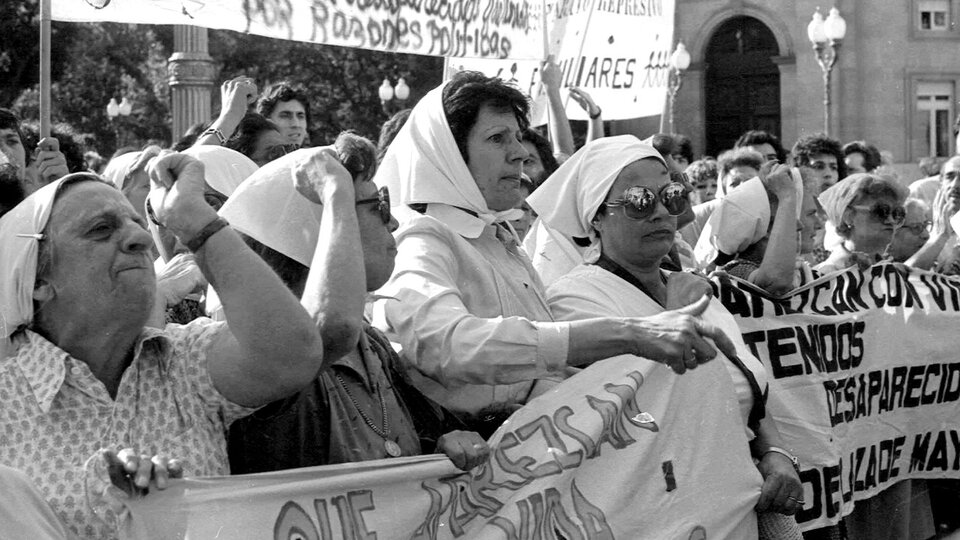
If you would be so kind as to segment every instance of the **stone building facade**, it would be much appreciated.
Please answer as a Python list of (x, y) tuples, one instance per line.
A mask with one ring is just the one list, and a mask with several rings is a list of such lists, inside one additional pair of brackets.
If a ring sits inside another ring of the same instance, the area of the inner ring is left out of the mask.
[[(891, 153), (895, 162), (914, 165), (922, 156), (953, 154), (952, 124), (957, 115), (960, 80), (960, 0), (743, 0), (677, 0), (676, 39), (684, 42), (693, 59), (675, 103), (676, 132), (691, 136), (697, 153), (717, 154), (731, 144), (737, 133), (752, 128), (773, 130), (789, 148), (799, 136), (824, 130), (824, 79), (805, 29), (817, 7), (825, 15), (836, 4), (848, 27), (831, 77), (832, 116), (829, 133), (843, 142), (864, 139)], [(625, 125), (613, 126), (613, 131), (636, 131)]]

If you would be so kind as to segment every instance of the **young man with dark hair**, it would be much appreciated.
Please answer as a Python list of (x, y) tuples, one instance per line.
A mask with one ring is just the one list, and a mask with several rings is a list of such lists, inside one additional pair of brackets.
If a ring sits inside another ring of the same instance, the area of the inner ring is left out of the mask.
[(283, 136), (288, 138), (290, 143), (303, 146), (308, 134), (310, 115), (309, 101), (304, 89), (297, 87), (286, 81), (282, 81), (266, 88), (258, 100), (256, 107), (257, 112), (278, 126)]
[(59, 143), (56, 138), (50, 137), (40, 140), (30, 162), (36, 162), (36, 175), (28, 175), (27, 169), (28, 159), (26, 147), (20, 120), (11, 110), (0, 108), (0, 217), (18, 204), (27, 196), (41, 186), (60, 178), (68, 173), (65, 157), (59, 150)]
[(795, 144), (791, 152), (791, 156), (794, 166), (800, 168), (804, 177), (816, 178), (821, 192), (846, 177), (847, 173), (844, 157), (840, 143), (836, 140), (822, 133), (818, 133), (800, 138)]
[(776, 160), (782, 163), (786, 163), (787, 155), (779, 139), (774, 135), (766, 131), (760, 130), (750, 130), (741, 135), (735, 143), (733, 148), (751, 148), (763, 155), (765, 161)]

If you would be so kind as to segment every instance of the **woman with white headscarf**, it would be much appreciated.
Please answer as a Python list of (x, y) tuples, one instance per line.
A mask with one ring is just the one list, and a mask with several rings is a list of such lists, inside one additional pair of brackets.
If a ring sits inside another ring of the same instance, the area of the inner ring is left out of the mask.
[(418, 103), (386, 154), (374, 181), (390, 187), (401, 228), (397, 231), (398, 253), (395, 272), (378, 294), (392, 298), (377, 303), (375, 323), (400, 343), (414, 383), (429, 397), (462, 417), (470, 428), (488, 436), (512, 411), (530, 399), (536, 379), (563, 378), (568, 368), (626, 352), (638, 352), (682, 371), (716, 355), (715, 349), (701, 337), (721, 334), (693, 318), (706, 307), (706, 297), (686, 311), (665, 313), (649, 319), (600, 319), (572, 322), (554, 322), (540, 282), (507, 222), (520, 199), (522, 163), (527, 155), (520, 138), (527, 121), (528, 104), (522, 93), (499, 80), (473, 72), (463, 72), (441, 87), (430, 92)]
[[(665, 272), (659, 263), (673, 245), (678, 216), (684, 214), (689, 205), (684, 186), (671, 178), (664, 160), (654, 148), (627, 134), (590, 142), (563, 164), (527, 201), (547, 224), (569, 237), (590, 239), (585, 263), (556, 281), (547, 291), (551, 310), (558, 319), (574, 321), (595, 317), (651, 317), (687, 303), (708, 291), (709, 283), (701, 277), (685, 272)], [(704, 394), (702, 406), (714, 411), (735, 394), (739, 412), (736, 423), (744, 430), (727, 436), (743, 436), (744, 447), (750, 439), (750, 450), (764, 479), (757, 478), (758, 511), (772, 510), (790, 515), (801, 509), (803, 492), (793, 456), (783, 449), (774, 421), (763, 412), (767, 386), (765, 370), (743, 341), (737, 324), (723, 306), (713, 303), (701, 314), (704, 322), (715, 326), (731, 337), (735, 346), (691, 375), (679, 378), (646, 359), (636, 359), (647, 385), (672, 385), (677, 391)], [(666, 414), (664, 403), (639, 403), (642, 410)], [(710, 497), (701, 507), (739, 504)], [(726, 394), (710, 394), (708, 389), (719, 384), (728, 389)], [(752, 517), (742, 516), (749, 528)], [(719, 493), (704, 488), (707, 496)], [(756, 468), (742, 473), (756, 475)], [(705, 402), (712, 395), (717, 402)], [(729, 463), (749, 463), (749, 459)]]
[(83, 538), (116, 538), (114, 509), (102, 498), (111, 479), (131, 492), (164, 487), (169, 473), (178, 469), (165, 456), (181, 457), (181, 471), (191, 476), (229, 474), (224, 433), (231, 421), (301, 388), (324, 366), (324, 347), (313, 318), (322, 319), (323, 313), (308, 312), (203, 199), (203, 166), (190, 157), (171, 153), (150, 165), (154, 188), (150, 196), (156, 219), (171, 229), (196, 256), (200, 266), (225, 300), (229, 325), (204, 319), (158, 329), (145, 327), (156, 295), (150, 239), (145, 223), (119, 191), (89, 172), (69, 175), (37, 191), (0, 220), (0, 374), (0, 454), (1, 461), (25, 472), (42, 490), (68, 527)]

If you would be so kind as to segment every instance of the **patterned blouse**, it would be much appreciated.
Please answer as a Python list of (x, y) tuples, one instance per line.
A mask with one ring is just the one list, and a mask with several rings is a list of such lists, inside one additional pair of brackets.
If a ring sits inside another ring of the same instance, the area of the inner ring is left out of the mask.
[(253, 411), (227, 401), (214, 387), (206, 365), (208, 349), (229, 331), (225, 324), (203, 318), (185, 326), (169, 325), (163, 330), (145, 328), (135, 347), (134, 359), (123, 374), (114, 400), (88, 366), (29, 329), (15, 336), (14, 353), (0, 361), (0, 463), (25, 471), (65, 524), (82, 538), (116, 538), (116, 512), (98, 500), (105, 487), (101, 459), (95, 459), (100, 449), (130, 447), (145, 455), (163, 454), (183, 459), (185, 476), (225, 475), (229, 473), (224, 431), (232, 421)]

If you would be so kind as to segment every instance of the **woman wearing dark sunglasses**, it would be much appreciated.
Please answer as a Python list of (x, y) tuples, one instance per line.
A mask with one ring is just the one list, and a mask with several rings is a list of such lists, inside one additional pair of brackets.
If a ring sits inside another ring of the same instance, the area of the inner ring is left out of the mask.
[(887, 250), (893, 239), (895, 232), (904, 222), (906, 214), (904, 203), (908, 194), (907, 189), (897, 183), (894, 179), (869, 173), (859, 173), (847, 177), (820, 194), (819, 199), (829, 220), (834, 224), (841, 241), (826, 260), (814, 269), (820, 272), (827, 273), (842, 270), (855, 265), (868, 266), (887, 258)]
[[(710, 288), (706, 280), (686, 272), (667, 272), (660, 267), (661, 258), (672, 248), (678, 220), (689, 204), (681, 185), (674, 181), (658, 153), (632, 136), (608, 137), (587, 144), (559, 168), (528, 200), (547, 225), (569, 236), (588, 239), (587, 262), (553, 283), (546, 291), (552, 312), (559, 320), (580, 320), (598, 317), (639, 317), (655, 315), (687, 304)], [(716, 327), (732, 338), (734, 348), (680, 378), (643, 358), (633, 358), (646, 387), (671, 389), (669, 397), (661, 401), (641, 399), (640, 408), (657, 418), (680, 406), (689, 417), (660, 430), (683, 430), (682, 421), (696, 422), (701, 444), (709, 444), (716, 438), (742, 438), (742, 449), (750, 448), (756, 465), (748, 452), (718, 456), (717, 466), (737, 468), (736, 476), (754, 481), (750, 495), (716, 498), (717, 493), (731, 493), (739, 487), (718, 478), (694, 478), (677, 497), (690, 497), (690, 508), (711, 509), (703, 514), (737, 516), (746, 528), (728, 536), (756, 538), (753, 510), (778, 512), (771, 517), (797, 529), (791, 515), (803, 506), (803, 491), (791, 456), (784, 449), (772, 417), (762, 415), (767, 376), (762, 365), (743, 342), (737, 323), (721, 304), (714, 302), (701, 315), (702, 321)], [(671, 456), (675, 470), (686, 469), (695, 458), (692, 453)], [(715, 431), (717, 426), (733, 424), (739, 428)], [(660, 537), (653, 528), (650, 537)], [(737, 507), (736, 499), (747, 504)]]

